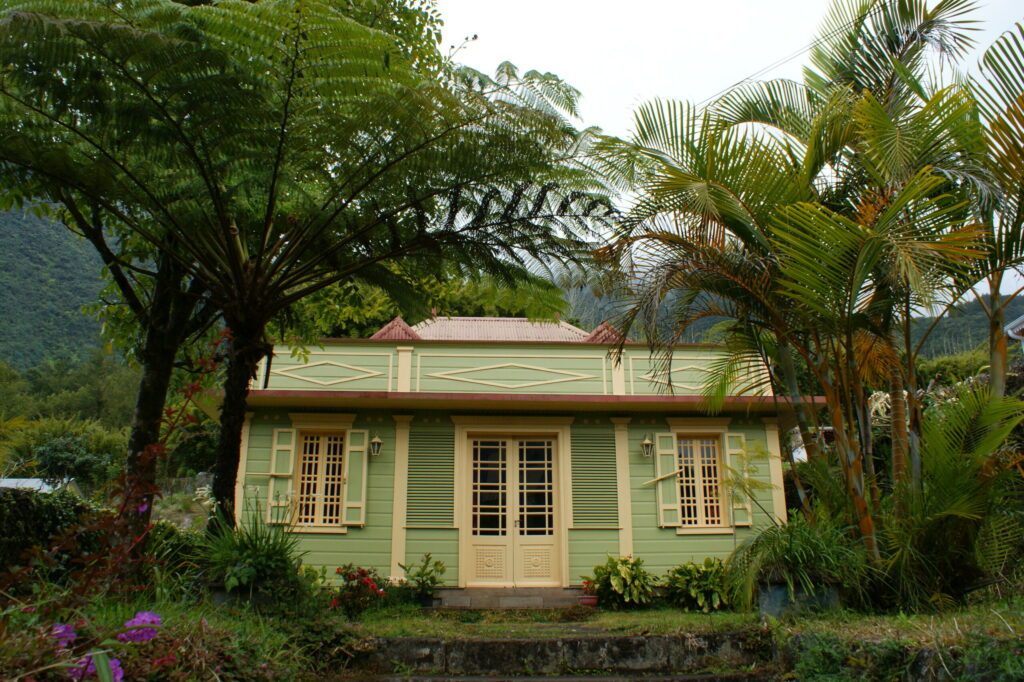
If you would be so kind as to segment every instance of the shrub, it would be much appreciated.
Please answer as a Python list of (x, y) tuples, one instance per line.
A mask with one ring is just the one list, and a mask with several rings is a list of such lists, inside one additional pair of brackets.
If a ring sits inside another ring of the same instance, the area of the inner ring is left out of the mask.
[(427, 553), (422, 558), (419, 564), (409, 566), (398, 564), (405, 573), (405, 580), (411, 587), (416, 597), (422, 601), (432, 599), (437, 589), (443, 582), (442, 577), (446, 570), (445, 564), (438, 560), (433, 560), (431, 554)]
[(214, 519), (210, 530), (204, 537), (199, 554), (211, 580), (229, 592), (236, 590), (247, 592), (250, 597), (259, 596), (261, 601), (271, 604), (286, 603), (304, 596), (306, 582), (300, 578), (301, 555), (298, 551), (298, 538), (281, 527), (262, 523), (259, 513), (248, 515), (239, 527), (232, 528), (221, 518)]
[[(8, 569), (19, 563), (26, 552), (34, 547), (48, 549), (54, 537), (66, 532), (80, 521), (84, 514), (96, 509), (73, 493), (66, 491), (47, 493), (18, 489), (0, 489), (0, 546), (0, 569)], [(80, 549), (87, 549), (96, 544), (96, 538), (85, 536), (77, 538)], [(60, 563), (66, 567), (72, 558), (71, 554), (60, 557)]]
[(670, 569), (663, 580), (667, 600), (672, 604), (683, 609), (693, 611), (698, 610), (707, 613), (728, 607), (725, 584), (725, 567), (720, 559), (707, 557), (701, 565), (691, 562)]
[(351, 618), (356, 616), (368, 609), (381, 604), (386, 596), (386, 591), (382, 587), (386, 582), (375, 569), (355, 566), (352, 563), (336, 568), (336, 574), (341, 577), (341, 583), (333, 595), (331, 602), (331, 608), (340, 608)]
[(742, 543), (730, 556), (726, 564), (726, 590), (733, 603), (747, 609), (753, 604), (759, 586), (773, 584), (785, 584), (791, 599), (795, 599), (797, 590), (813, 595), (822, 587), (833, 586), (860, 593), (868, 576), (867, 557), (862, 547), (851, 542), (848, 534), (841, 529), (824, 522), (812, 525), (800, 515), (794, 515), (787, 524), (767, 528)]
[(658, 581), (656, 577), (650, 574), (643, 566), (643, 560), (635, 557), (609, 557), (606, 563), (595, 566), (593, 577), (585, 577), (584, 580), (592, 584), (594, 593), (598, 596), (599, 604), (613, 609), (644, 606), (652, 601)]

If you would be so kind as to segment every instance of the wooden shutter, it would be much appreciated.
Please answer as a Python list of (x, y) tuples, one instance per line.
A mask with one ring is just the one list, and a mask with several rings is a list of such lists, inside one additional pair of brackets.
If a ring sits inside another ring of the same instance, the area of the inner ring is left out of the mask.
[[(745, 435), (741, 433), (729, 432), (726, 436), (726, 464), (731, 475), (739, 474), (745, 484), (748, 480), (748, 464), (746, 457)], [(752, 526), (752, 505), (747, 493), (737, 489), (735, 484), (731, 484), (730, 489), (732, 498), (731, 502), (732, 526)]]
[(414, 421), (411, 426), (409, 437), (409, 452), (406, 527), (441, 527), (450, 528), (454, 526), (454, 424), (450, 422), (433, 424)]
[(368, 430), (352, 430), (348, 432), (344, 465), (345, 475), (343, 497), (343, 504), (342, 525), (351, 526), (364, 526), (366, 522), (366, 501), (368, 466)]
[(269, 477), (267, 490), (266, 513), (267, 523), (287, 523), (290, 519), (291, 490), (297, 440), (297, 429), (287, 429), (274, 429), (272, 436)]
[(571, 471), (573, 526), (577, 528), (614, 528), (619, 526), (617, 495), (617, 483), (615, 437), (614, 429), (609, 425), (574, 425), (571, 431)]
[(671, 433), (657, 433), (655, 437), (655, 469), (658, 522), (659, 527), (682, 527), (679, 483), (677, 472), (678, 468), (677, 445), (675, 435)]

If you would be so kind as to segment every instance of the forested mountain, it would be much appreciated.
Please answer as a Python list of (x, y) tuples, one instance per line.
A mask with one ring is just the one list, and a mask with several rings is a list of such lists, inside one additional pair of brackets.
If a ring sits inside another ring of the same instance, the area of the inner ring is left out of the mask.
[(89, 244), (75, 236), (62, 226), (23, 211), (0, 212), (0, 360), (19, 368), (31, 367), (45, 358), (72, 357), (84, 359), (99, 343), (99, 322), (82, 312), (83, 305), (95, 302), (102, 286), (100, 259)]
[[(981, 306), (976, 299), (958, 306), (948, 314), (936, 327), (923, 346), (921, 354), (925, 357), (933, 357), (956, 354), (984, 346), (987, 353), (988, 331), (988, 321)], [(1007, 310), (1007, 324), (1024, 314), (1024, 295), (1012, 301)], [(921, 317), (913, 329), (915, 343), (935, 319), (930, 317)], [(984, 298), (987, 303), (989, 298), (987, 294)]]

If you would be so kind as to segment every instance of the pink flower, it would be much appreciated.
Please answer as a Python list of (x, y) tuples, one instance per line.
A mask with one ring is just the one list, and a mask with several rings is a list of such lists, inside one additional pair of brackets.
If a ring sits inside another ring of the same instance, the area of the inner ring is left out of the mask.
[(122, 642), (143, 642), (151, 640), (157, 636), (157, 631), (153, 626), (159, 627), (162, 623), (162, 618), (155, 612), (141, 611), (136, 613), (135, 617), (125, 622), (124, 627), (129, 629), (117, 635), (117, 639)]
[(146, 513), (149, 509), (149, 503), (145, 501), (139, 505), (137, 509), (138, 513), (142, 514)]
[[(93, 677), (98, 677), (96, 666), (92, 656), (90, 655), (78, 660), (78, 667), (69, 669), (68, 676), (73, 680), (84, 680)], [(109, 659), (109, 670), (114, 682), (122, 682), (124, 677), (124, 673), (119, 659)]]
[(65, 624), (57, 623), (52, 627), (51, 636), (55, 641), (59, 649), (67, 649), (76, 638), (77, 640), (77, 634), (73, 626), (69, 624)]

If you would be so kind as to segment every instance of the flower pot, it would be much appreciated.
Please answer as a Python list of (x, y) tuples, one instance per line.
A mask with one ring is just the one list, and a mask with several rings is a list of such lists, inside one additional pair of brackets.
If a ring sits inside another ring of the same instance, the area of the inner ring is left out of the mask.
[(578, 604), (581, 606), (596, 607), (598, 603), (598, 599), (597, 595), (592, 595), (584, 594), (578, 596)]
[(769, 616), (776, 619), (788, 616), (798, 615), (802, 613), (826, 611), (838, 608), (840, 604), (838, 589), (834, 586), (828, 585), (818, 586), (814, 593), (809, 593), (797, 586), (791, 599), (786, 584), (768, 584), (759, 586), (758, 595), (758, 603), (759, 611), (762, 617)]

